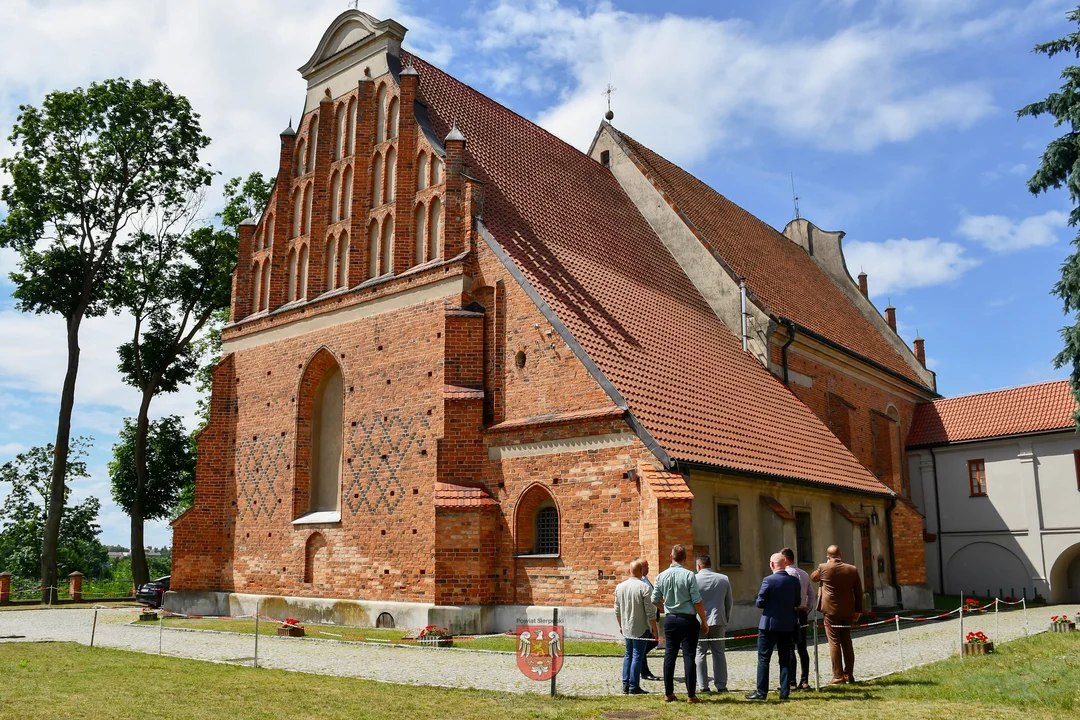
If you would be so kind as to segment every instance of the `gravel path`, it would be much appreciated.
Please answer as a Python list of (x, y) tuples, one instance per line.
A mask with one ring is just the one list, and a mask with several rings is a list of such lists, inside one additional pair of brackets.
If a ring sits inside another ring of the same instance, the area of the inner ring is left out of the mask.
[[(259, 640), (259, 666), (409, 684), (473, 688), (519, 692), (548, 692), (548, 683), (528, 680), (518, 671), (513, 653), (377, 645), (262, 636)], [(0, 612), (0, 636), (25, 635), (24, 640), (0, 640), (4, 642), (57, 640), (89, 643), (94, 610), (57, 609)], [(166, 655), (221, 662), (252, 662), (254, 636), (168, 629), (161, 634), (162, 650)], [(599, 695), (621, 692), (621, 658), (606, 657), (570, 657), (557, 679), (560, 694)], [(902, 623), (901, 642), (905, 667), (931, 662), (957, 653), (960, 629), (957, 619), (934, 623)], [(94, 645), (157, 653), (159, 636), (157, 625), (131, 625), (135, 613), (128, 608), (99, 611)], [(890, 624), (875, 632), (863, 630), (856, 639), (856, 676), (864, 680), (900, 670), (900, 658), (895, 627)], [(969, 615), (964, 618), (964, 631), (981, 630), (999, 643), (1025, 636), (1024, 612), (1001, 612), (997, 620), (992, 612)], [(750, 690), (756, 670), (756, 652), (751, 650), (728, 651), (730, 690)], [(1044, 631), (1056, 609), (1043, 607), (1026, 611), (1031, 633)], [(823, 635), (819, 635), (822, 682), (830, 677), (828, 651)], [(654, 673), (662, 669), (662, 659), (656, 651), (649, 658)], [(661, 683), (646, 683), (646, 690), (662, 692)], [(682, 676), (680, 659), (676, 677)]]

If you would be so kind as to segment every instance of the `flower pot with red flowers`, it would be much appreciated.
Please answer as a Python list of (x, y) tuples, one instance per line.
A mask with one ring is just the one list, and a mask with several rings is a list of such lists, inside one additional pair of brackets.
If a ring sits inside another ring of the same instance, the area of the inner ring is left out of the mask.
[(964, 612), (970, 613), (981, 612), (983, 609), (980, 604), (979, 600), (972, 598), (967, 598), (964, 603)]
[(1070, 619), (1068, 615), (1055, 615), (1051, 617), (1050, 630), (1053, 632), (1073, 632), (1076, 628), (1076, 622)]
[(969, 632), (966, 637), (962, 650), (962, 655), (979, 655), (992, 653), (994, 648), (993, 642), (981, 631)]
[(287, 618), (277, 627), (277, 633), (279, 636), (294, 637), (302, 637), (306, 634), (301, 622), (292, 618)]
[(439, 647), (453, 647), (453, 637), (446, 627), (440, 628), (433, 625), (428, 625), (418, 634), (417, 643), (422, 646)]

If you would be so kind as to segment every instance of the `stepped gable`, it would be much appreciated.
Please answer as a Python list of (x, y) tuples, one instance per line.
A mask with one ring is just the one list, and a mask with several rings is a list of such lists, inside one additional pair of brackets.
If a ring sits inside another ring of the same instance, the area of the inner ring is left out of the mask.
[(731, 201), (697, 178), (625, 134), (610, 128), (622, 141), (651, 180), (699, 234), (739, 277), (745, 279), (750, 290), (771, 314), (794, 322), (924, 387), (925, 383), (804, 250), (775, 229)]
[(1057, 381), (943, 399), (917, 406), (907, 443), (908, 448), (947, 444), (956, 442), (1067, 429), (1074, 427), (1072, 415), (1078, 407), (1067, 380)]
[(453, 120), (466, 138), (466, 161), (472, 175), (485, 182), (483, 225), (625, 400), (634, 416), (671, 457), (732, 470), (805, 481), (871, 493), (889, 493), (808, 408), (748, 353), (713, 313), (610, 172), (583, 153), (421, 59), (403, 52), (403, 61), (412, 62), (420, 74), (420, 92), (439, 136), (447, 134)]

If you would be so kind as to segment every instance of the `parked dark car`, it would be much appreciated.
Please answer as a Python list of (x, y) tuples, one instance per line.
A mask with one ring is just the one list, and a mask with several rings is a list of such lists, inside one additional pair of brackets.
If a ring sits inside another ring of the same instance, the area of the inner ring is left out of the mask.
[(170, 584), (171, 576), (164, 576), (140, 586), (136, 593), (136, 600), (141, 603), (155, 608), (160, 607), (163, 601), (164, 594), (169, 590)]

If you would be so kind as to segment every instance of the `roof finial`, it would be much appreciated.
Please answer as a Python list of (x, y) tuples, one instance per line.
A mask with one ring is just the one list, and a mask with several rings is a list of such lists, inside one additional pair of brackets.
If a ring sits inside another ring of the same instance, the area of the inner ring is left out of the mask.
[(456, 124), (456, 116), (455, 114), (451, 129), (444, 141), (465, 141), (465, 137)]
[(795, 187), (793, 172), (791, 174), (791, 181), (793, 198), (794, 206), (794, 219), (798, 220), (801, 216), (800, 217), (799, 197), (796, 192)]
[(358, 1), (360, 0), (351, 0), (348, 4), (350, 8), (354, 10), (358, 10)]
[(602, 94), (606, 96), (607, 102), (607, 111), (605, 114), (605, 119), (610, 121), (614, 118), (614, 114), (611, 108), (611, 95), (618, 89), (612, 86), (610, 80)]

